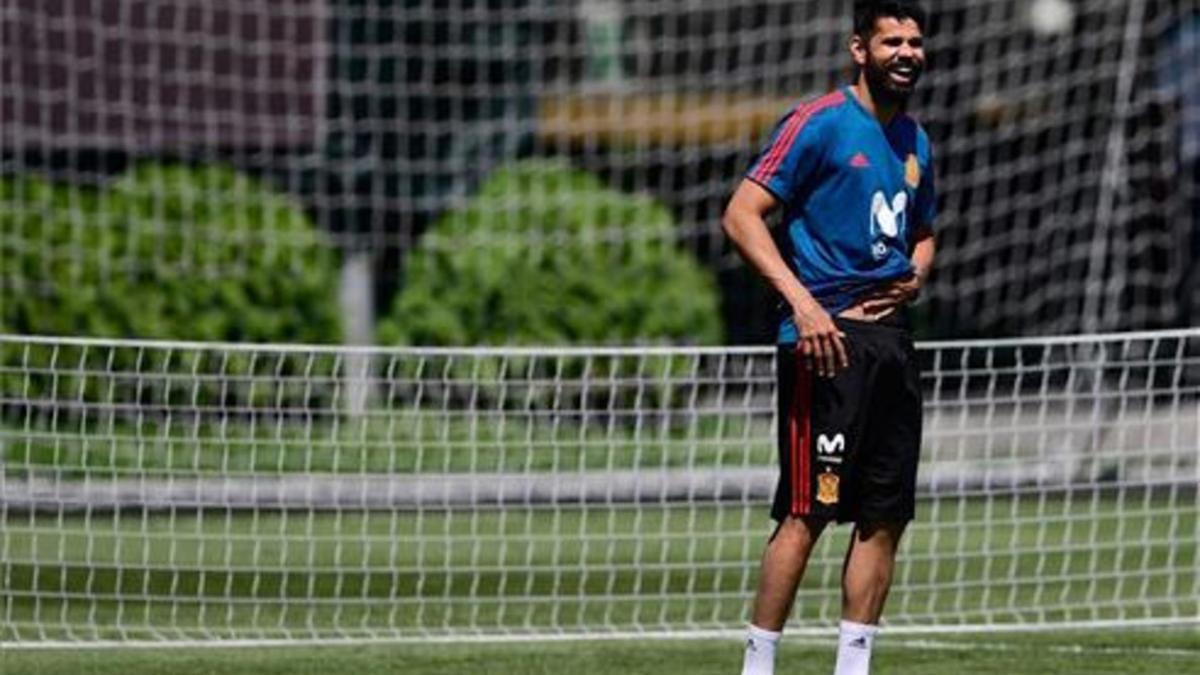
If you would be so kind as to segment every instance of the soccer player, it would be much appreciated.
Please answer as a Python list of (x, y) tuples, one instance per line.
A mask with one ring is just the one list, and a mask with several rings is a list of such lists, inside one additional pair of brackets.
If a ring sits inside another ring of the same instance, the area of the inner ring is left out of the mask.
[[(784, 310), (777, 338), (780, 476), (771, 513), (778, 525), (766, 544), (744, 659), (743, 675), (772, 675), (778, 642), (812, 549), (829, 521), (854, 523), (842, 575), (842, 617), (835, 675), (866, 675), (901, 536), (912, 517), (922, 419), (919, 373), (905, 310), (928, 276), (934, 255), (935, 201), (930, 143), (923, 129), (904, 110), (924, 68), (925, 11), (914, 0), (858, 0), (848, 47), (858, 71), (854, 83), (794, 109), (784, 117), (731, 199), (724, 216), (724, 229), (745, 259), (782, 295)], [(777, 246), (764, 220), (780, 208), (784, 231)]]

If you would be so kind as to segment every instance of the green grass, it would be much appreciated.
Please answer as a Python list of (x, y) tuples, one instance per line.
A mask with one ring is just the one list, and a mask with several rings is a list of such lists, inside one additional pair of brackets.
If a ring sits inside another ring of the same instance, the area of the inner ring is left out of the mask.
[(621, 412), (608, 423), (593, 413), (590, 419), (563, 413), (556, 422), (545, 412), (466, 413), (449, 410), (378, 410), (354, 420), (315, 414), (310, 420), (279, 418), (260, 422), (190, 423), (183, 418), (166, 422), (150, 417), (138, 424), (127, 421), (106, 423), (84, 416), (22, 427), (10, 422), (0, 425), (0, 462), (10, 474), (52, 472), (57, 476), (78, 477), (100, 473), (160, 474), (177, 478), (208, 474), (314, 473), (535, 472), (697, 466), (770, 466), (776, 460), (768, 410), (758, 411), (758, 416), (731, 416), (727, 411), (697, 412), (667, 411), (669, 418), (648, 414), (639, 424), (634, 411)]
[[(411, 644), (325, 647), (73, 650), (0, 652), (0, 672), (29, 675), (146, 675), (170, 672), (174, 675), (315, 675), (329, 673), (435, 675), (729, 675), (740, 670), (741, 649), (739, 639), (677, 641), (592, 641), (560, 643), (475, 644)], [(1190, 628), (1173, 630), (1014, 634), (919, 639), (883, 634), (873, 658), (873, 675), (1164, 675), (1194, 675), (1200, 672), (1200, 630)], [(832, 638), (824, 641), (785, 639), (779, 657), (779, 673), (831, 673), (833, 668)]]
[[(674, 504), (654, 506), (513, 507), (502, 511), (456, 512), (248, 513), (215, 511), (150, 514), (135, 511), (81, 515), (9, 513), (0, 536), (0, 561), (5, 593), (0, 596), (0, 637), (68, 639), (177, 637), (400, 636), (432, 633), (609, 629), (729, 628), (743, 623), (762, 544), (769, 529), (764, 506)], [(1085, 621), (1198, 615), (1197, 507), (1194, 500), (1133, 493), (1088, 494), (927, 502), (907, 537), (888, 615), (896, 623)], [(837, 587), (845, 528), (824, 537), (800, 591), (796, 621), (830, 626), (839, 617)]]

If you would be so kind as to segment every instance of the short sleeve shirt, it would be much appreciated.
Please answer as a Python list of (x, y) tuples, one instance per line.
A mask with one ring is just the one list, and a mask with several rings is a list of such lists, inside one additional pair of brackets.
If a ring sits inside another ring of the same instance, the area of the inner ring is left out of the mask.
[[(777, 125), (768, 144), (754, 161), (746, 176), (773, 194), (783, 204), (784, 256), (805, 287), (830, 314), (841, 313), (872, 287), (910, 275), (912, 237), (918, 230), (931, 228), (937, 213), (930, 139), (916, 121), (900, 112), (884, 127), (846, 87), (791, 110)], [(784, 312), (780, 322), (779, 343), (795, 342), (798, 336), (790, 310)]]

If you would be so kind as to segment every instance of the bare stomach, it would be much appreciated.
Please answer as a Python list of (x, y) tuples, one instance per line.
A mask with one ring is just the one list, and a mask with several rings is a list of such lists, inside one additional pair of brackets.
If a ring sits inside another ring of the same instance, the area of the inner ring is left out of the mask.
[(858, 303), (844, 310), (837, 315), (840, 317), (860, 321), (877, 321), (887, 317), (895, 313), (898, 308), (897, 306), (891, 306), (880, 312), (868, 312), (864, 307), (863, 303)]

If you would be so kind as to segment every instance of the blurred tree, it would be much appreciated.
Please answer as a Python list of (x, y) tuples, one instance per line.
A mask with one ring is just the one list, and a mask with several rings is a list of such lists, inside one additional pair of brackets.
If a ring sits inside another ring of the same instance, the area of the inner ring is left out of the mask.
[(604, 186), (596, 177), (558, 161), (526, 161), (497, 170), (465, 208), (448, 213), (436, 222), (407, 260), (405, 285), (379, 330), (382, 343), (428, 345), (517, 344), (607, 344), (660, 341), (709, 345), (723, 339), (715, 279), (688, 253), (677, 249), (676, 226), (668, 209), (648, 197), (619, 193)]
[[(337, 262), (318, 229), (290, 199), (228, 168), (146, 164), (133, 169), (104, 191), (58, 186), (27, 176), (0, 181), (0, 333), (42, 335), (258, 343), (339, 343), (342, 337), (337, 299)], [(59, 398), (119, 401), (153, 400), (163, 404), (169, 396), (204, 405), (275, 404), (302, 409), (329, 392), (320, 387), (296, 388), (284, 380), (288, 374), (331, 375), (329, 359), (317, 363), (302, 353), (278, 359), (258, 358), (251, 352), (231, 352), (208, 364), (167, 351), (164, 363), (143, 362), (137, 350), (110, 351), (102, 348), (7, 345), (0, 349), (0, 389), (10, 401), (25, 401), (0, 410), (0, 415), (20, 415), (22, 406), (52, 405)], [(139, 375), (150, 371), (158, 374), (208, 372), (217, 376), (197, 386), (159, 392)]]

